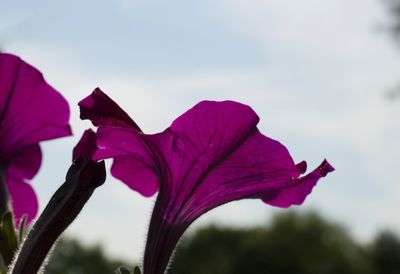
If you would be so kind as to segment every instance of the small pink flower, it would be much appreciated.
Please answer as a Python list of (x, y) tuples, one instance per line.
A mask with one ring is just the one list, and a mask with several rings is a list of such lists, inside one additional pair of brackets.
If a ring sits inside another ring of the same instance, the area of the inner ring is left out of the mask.
[(172, 253), (179, 239), (191, 223), (203, 214), (220, 205), (236, 200), (251, 198), (262, 199), (265, 203), (281, 207), (302, 204), (319, 179), (335, 169), (325, 160), (319, 167), (305, 176), (300, 176), (306, 171), (306, 163), (302, 162), (296, 165), (285, 147), (278, 142), (260, 133), (257, 127), (260, 118), (250, 107), (233, 101), (216, 102), (212, 101), (202, 101), (176, 119), (167, 129), (160, 133), (151, 135), (143, 133), (133, 120), (114, 102), (100, 90), (96, 89), (92, 94), (80, 102), (82, 119), (89, 119), (98, 127), (97, 136), (98, 149), (93, 156), (95, 160), (110, 158), (114, 159), (111, 171), (115, 177), (121, 180), (131, 188), (145, 196), (150, 196), (159, 191), (150, 224), (144, 259), (144, 274), (159, 274), (164, 273)]
[(36, 216), (38, 209), (38, 203), (34, 190), (28, 181), (36, 175), (41, 165), (41, 153), (39, 142), (45, 140), (71, 135), (71, 130), (68, 123), (69, 117), (69, 107), (65, 99), (54, 89), (45, 82), (41, 73), (33, 67), (13, 55), (0, 53), (0, 169), (3, 177), (5, 176), (13, 210), (17, 223), (24, 214), (28, 214), (28, 222)]

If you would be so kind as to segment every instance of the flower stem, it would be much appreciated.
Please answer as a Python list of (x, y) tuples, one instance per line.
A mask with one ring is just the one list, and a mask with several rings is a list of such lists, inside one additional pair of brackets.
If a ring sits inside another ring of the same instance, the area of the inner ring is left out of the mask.
[(31, 230), (23, 243), (19, 253), (18, 253), (9, 273), (14, 274), (27, 274), (38, 273), (49, 252), (60, 235), (75, 219), (91, 196), (95, 189), (104, 183), (105, 179), (105, 167), (104, 162), (96, 162), (79, 158), (70, 168), (66, 177), (66, 181), (55, 193)]

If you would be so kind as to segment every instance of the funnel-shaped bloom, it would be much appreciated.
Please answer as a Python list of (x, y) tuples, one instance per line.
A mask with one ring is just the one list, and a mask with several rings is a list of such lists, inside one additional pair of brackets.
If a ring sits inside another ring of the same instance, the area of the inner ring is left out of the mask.
[(0, 53), (0, 170), (6, 182), (16, 220), (20, 219), (22, 215), (27, 214), (29, 222), (36, 216), (38, 208), (37, 198), (28, 180), (33, 178), (39, 170), (41, 163), (41, 151), (38, 142), (72, 134), (68, 123), (69, 117), (69, 108), (65, 99), (54, 89), (45, 82), (41, 73), (37, 70), (17, 57), (12, 55)]
[(258, 116), (250, 107), (233, 101), (216, 102), (204, 101), (199, 103), (175, 120), (170, 127), (158, 134), (150, 135), (143, 133), (140, 129), (119, 106), (98, 89), (89, 96), (80, 102), (81, 118), (91, 120), (98, 127), (97, 138), (98, 151), (94, 154), (95, 159), (113, 158), (112, 174), (133, 189), (146, 196), (152, 196), (158, 189), (159, 192), (151, 220), (144, 258), (144, 274), (159, 274), (164, 273), (171, 255), (179, 239), (190, 224), (204, 213), (220, 205), (236, 200), (248, 198), (258, 198), (271, 205), (282, 207), (301, 204), (320, 178), (334, 169), (325, 161), (316, 169), (307, 175), (300, 177), (307, 167), (304, 161), (296, 165), (285, 147), (280, 143), (261, 134), (257, 128)]

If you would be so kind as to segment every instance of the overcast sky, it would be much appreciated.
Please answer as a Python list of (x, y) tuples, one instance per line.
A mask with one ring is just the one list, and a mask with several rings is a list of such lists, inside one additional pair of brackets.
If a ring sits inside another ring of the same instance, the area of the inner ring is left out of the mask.
[[(40, 0), (34, 1), (0, 0), (0, 47), (7, 52), (17, 54), (42, 71), (46, 79), (67, 98), (71, 107), (71, 123), (76, 136), (44, 143), (44, 162), (40, 173), (33, 181), (43, 208), (62, 181), (70, 162), (72, 148), (89, 123), (80, 121), (76, 103), (98, 86), (121, 105), (146, 133), (162, 131), (179, 115), (199, 101), (205, 99), (217, 100), (232, 99), (248, 104), (254, 108), (261, 118), (259, 127), (262, 132), (286, 145), (296, 161), (308, 160), (310, 170), (326, 158), (338, 169), (319, 184), (303, 206), (295, 210), (316, 209), (330, 218), (344, 223), (354, 235), (366, 241), (378, 230), (388, 227), (400, 233), (400, 219), (397, 212), (400, 207), (400, 176), (398, 164), (400, 160), (400, 101), (389, 101), (386, 93), (400, 81), (400, 50), (381, 28), (389, 21), (380, 0), (248, 0), (160, 1), (152, 0), (82, 1)], [(109, 254), (133, 260), (141, 257), (149, 218), (154, 199), (145, 199), (109, 176), (106, 184), (98, 190), (68, 232), (88, 243), (102, 242)], [(208, 213), (194, 224), (194, 228), (213, 222), (225, 225), (242, 226), (264, 224), (274, 213), (282, 211), (256, 200), (235, 202)]]

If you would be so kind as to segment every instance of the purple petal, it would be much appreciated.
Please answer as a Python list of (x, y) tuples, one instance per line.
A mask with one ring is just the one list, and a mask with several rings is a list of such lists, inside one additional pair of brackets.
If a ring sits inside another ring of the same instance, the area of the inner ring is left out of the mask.
[(29, 223), (34, 219), (38, 212), (38, 202), (34, 191), (31, 185), (22, 181), (17, 181), (13, 179), (8, 179), (7, 183), (10, 195), (12, 197), (11, 204), (13, 209), (13, 213), (18, 226), (21, 218), (25, 215), (27, 215), (27, 223)]
[(92, 93), (92, 94), (80, 101), (78, 105), (80, 106), (80, 119), (90, 119), (95, 126), (102, 126), (107, 125), (112, 126), (127, 127), (131, 127), (136, 129), (140, 132), (140, 128), (136, 124), (129, 116), (126, 112), (122, 110), (119, 106), (104, 93), (97, 87)]
[(153, 137), (149, 136), (154, 141), (168, 165), (172, 178), (167, 182), (172, 189), (171, 191), (172, 195), (187, 193), (206, 177), (216, 168), (219, 166), (256, 131), (256, 126), (259, 120), (255, 112), (248, 106), (238, 103), (229, 101), (221, 102), (211, 102), (203, 101), (176, 119), (167, 130)]
[(55, 90), (45, 82), (41, 73), (37, 70), (14, 55), (0, 54), (0, 144), (1, 155), (2, 159), (9, 158), (21, 147), (39, 142), (40, 141), (71, 135), (71, 131), (68, 123), (69, 117), (69, 108), (67, 103), (63, 97)]
[(37, 201), (33, 190), (26, 180), (34, 177), (40, 168), (41, 160), (41, 155), (38, 143), (41, 141), (71, 135), (71, 130), (68, 123), (69, 117), (69, 107), (65, 99), (54, 89), (46, 83), (41, 73), (33, 67), (13, 55), (0, 53), (0, 168), (5, 169), (7, 183), (15, 216), (18, 220), (24, 213), (29, 214), (28, 220), (32, 220), (37, 212)]
[[(257, 115), (249, 108), (245, 108), (239, 104), (231, 102), (203, 102), (177, 119), (168, 130), (154, 137), (162, 154), (168, 164), (169, 174), (163, 176), (164, 184), (157, 201), (151, 223), (145, 257), (145, 273), (162, 273), (168, 262), (168, 258), (177, 242), (189, 224), (206, 212), (220, 205), (236, 200), (248, 198), (258, 198), (275, 197), (270, 203), (279, 206), (286, 206), (302, 203), (323, 173), (329, 172), (330, 168), (322, 168), (302, 178), (298, 177), (305, 171), (306, 165), (304, 161), (296, 166), (287, 150), (282, 144), (263, 135), (256, 129)], [(161, 223), (166, 223), (164, 228)]]
[(97, 134), (97, 143), (98, 149), (92, 159), (97, 160), (109, 158), (114, 158), (114, 160), (111, 171), (113, 176), (123, 181), (130, 188), (147, 197), (154, 195), (157, 191), (159, 185), (155, 170), (156, 162), (153, 157), (151, 149), (141, 137), (144, 137), (135, 130), (133, 130), (126, 128), (99, 128)]
[(14, 156), (7, 169), (7, 178), (13, 178), (19, 180), (28, 179), (32, 179), (36, 175), (40, 168), (42, 157), (40, 147), (37, 143), (33, 145), (27, 146), (19, 150)]
[(28, 146), (21, 150), (19, 152), (8, 167), (6, 175), (7, 179), (7, 183), (14, 215), (17, 225), (21, 218), (24, 214), (28, 214), (27, 218), (28, 224), (36, 216), (38, 209), (38, 202), (34, 190), (26, 181), (28, 179), (32, 179), (37, 173), (40, 167), (41, 161), (41, 151), (39, 145), (34, 145)]
[[(158, 183), (154, 171), (155, 162), (152, 157), (151, 148), (146, 145), (145, 138), (140, 129), (132, 119), (111, 99), (97, 87), (90, 95), (79, 102), (81, 115), (81, 119), (90, 119), (95, 126), (99, 126), (97, 133), (97, 143), (98, 149), (93, 156), (94, 161), (109, 158), (115, 158), (111, 171), (114, 176), (120, 179), (130, 188), (140, 193), (145, 196), (151, 196), (158, 191)], [(129, 165), (129, 170), (126, 166)]]
[(91, 159), (93, 155), (97, 149), (96, 138), (96, 133), (90, 129), (89, 129), (84, 132), (84, 133), (78, 143), (74, 148), (73, 151), (73, 160), (75, 160), (80, 157), (84, 158)]
[[(213, 158), (217, 162), (213, 162), (211, 167), (197, 176), (191, 188), (186, 188), (187, 182), (183, 180), (178, 192), (173, 189), (173, 194), (167, 193), (175, 198), (170, 206), (172, 211), (165, 215), (169, 217), (165, 221), (175, 222), (177, 218), (181, 222), (191, 222), (207, 211), (219, 205), (235, 200), (247, 198), (261, 198), (265, 193), (278, 192), (283, 189), (292, 184), (300, 174), (297, 168), (285, 147), (278, 142), (267, 137), (255, 130), (251, 135), (244, 140), (239, 145), (232, 147), (227, 153), (219, 158)], [(197, 162), (202, 162), (202, 156), (199, 156)], [(174, 213), (172, 208), (179, 209), (179, 212)], [(193, 173), (193, 170), (188, 170), (187, 173)], [(200, 169), (195, 167), (195, 171)]]
[(130, 188), (138, 192), (145, 197), (149, 197), (155, 194), (158, 190), (159, 184), (156, 176), (154, 172), (150, 166), (141, 161), (136, 158), (127, 156), (120, 157), (115, 157), (111, 170), (112, 175), (116, 178), (122, 181)]
[(215, 206), (235, 200), (246, 198), (260, 198), (262, 193), (274, 191), (291, 183), (291, 179), (299, 176), (300, 174), (286, 148), (278, 142), (260, 134), (256, 127), (258, 117), (253, 110), (247, 106), (233, 102), (202, 102), (184, 114), (175, 121), (168, 130), (154, 137), (147, 137), (154, 139), (167, 163), (170, 174), (165, 187), (170, 204), (166, 207), (169, 212), (165, 215), (166, 221), (173, 222), (177, 217), (183, 221), (191, 221)]
[(304, 201), (306, 197), (310, 194), (313, 188), (316, 184), (320, 178), (324, 177), (330, 172), (334, 171), (334, 169), (325, 159), (319, 167), (309, 174), (294, 181), (294, 184), (285, 189), (282, 189), (263, 198), (264, 202), (269, 204), (275, 206), (286, 208), (292, 205), (301, 205)]

